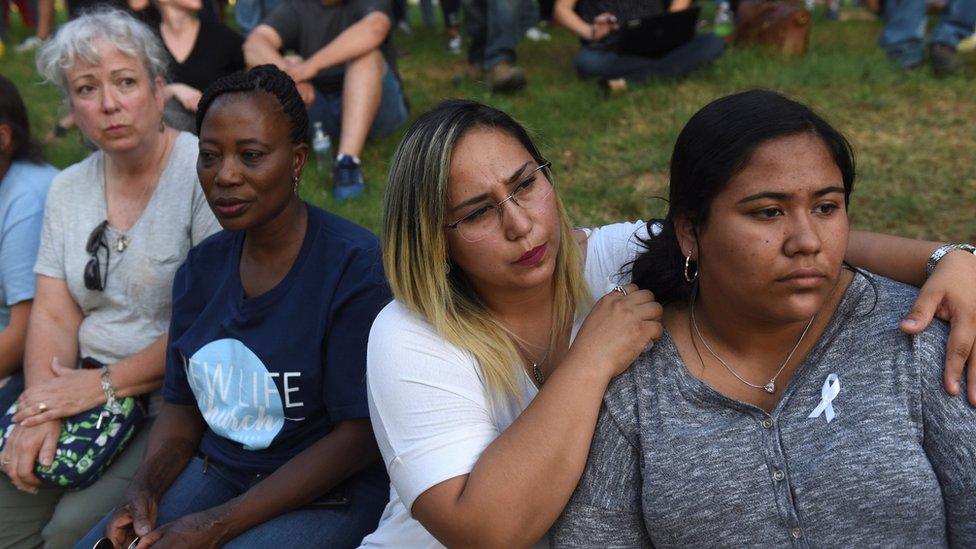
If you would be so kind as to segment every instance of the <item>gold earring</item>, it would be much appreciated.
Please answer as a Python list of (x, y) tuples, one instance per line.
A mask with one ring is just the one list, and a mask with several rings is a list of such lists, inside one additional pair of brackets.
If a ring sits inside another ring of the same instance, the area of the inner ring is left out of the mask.
[(160, 133), (164, 133), (165, 131), (165, 125), (163, 119), (160, 119), (159, 130)]

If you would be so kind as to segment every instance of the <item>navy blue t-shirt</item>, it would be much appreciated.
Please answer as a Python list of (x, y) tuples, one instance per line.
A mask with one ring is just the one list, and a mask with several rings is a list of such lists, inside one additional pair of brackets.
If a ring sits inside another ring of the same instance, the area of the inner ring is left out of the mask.
[(208, 426), (199, 450), (214, 461), (241, 470), (260, 473), (271, 472), (330, 432), (338, 421), (368, 417), (365, 383), (366, 343), (372, 321), (391, 296), (383, 274), (379, 241), (363, 227), (309, 205), (307, 231), (293, 267), (276, 287), (256, 297), (245, 299), (239, 269), (244, 233), (225, 231), (215, 234), (190, 251), (174, 280), (172, 313), (163, 396), (169, 403), (198, 406)]

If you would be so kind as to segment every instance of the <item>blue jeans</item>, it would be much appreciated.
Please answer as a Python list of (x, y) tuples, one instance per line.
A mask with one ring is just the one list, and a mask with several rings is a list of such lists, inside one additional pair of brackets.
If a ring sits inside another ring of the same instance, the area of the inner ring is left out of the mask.
[[(887, 0), (884, 9), (884, 28), (878, 42), (891, 59), (905, 66), (915, 66), (923, 60), (924, 40), (927, 20), (925, 0)], [(971, 35), (976, 25), (976, 0), (949, 0), (944, 13), (940, 16), (931, 36), (931, 42), (948, 45), (955, 48), (961, 40)]]
[(516, 47), (522, 31), (521, 24), (524, 18), (525, 0), (461, 0), (464, 16), (464, 22), (470, 41), (468, 56), (469, 63), (480, 66), (486, 70), (503, 61), (514, 63), (516, 59)]
[[(318, 508), (301, 508), (278, 516), (245, 532), (223, 546), (230, 548), (278, 548), (307, 547), (356, 548), (365, 536), (375, 530), (389, 496), (389, 483), (384, 471), (375, 467), (359, 473), (351, 489), (350, 504), (344, 507), (324, 509)], [(263, 479), (262, 475), (239, 472), (198, 457), (192, 460), (159, 501), (157, 526), (171, 522), (183, 516), (212, 508), (238, 496)], [(80, 541), (75, 545), (75, 549), (90, 549), (103, 535), (111, 514), (104, 518)]]
[(711, 62), (720, 56), (725, 48), (725, 42), (718, 36), (711, 34), (696, 35), (690, 42), (679, 47), (660, 58), (655, 59), (638, 56), (624, 55), (612, 51), (583, 46), (575, 60), (577, 72), (583, 77), (595, 77), (603, 79), (623, 78), (638, 82), (653, 77), (678, 77), (683, 76)]
[[(385, 136), (393, 133), (407, 121), (409, 114), (400, 82), (393, 71), (387, 64), (382, 82), (382, 98), (369, 132), (369, 138), (376, 138)], [(341, 134), (342, 102), (342, 91), (324, 94), (316, 89), (313, 102), (309, 109), (309, 140), (313, 137), (312, 133), (315, 122), (321, 122), (325, 131), (331, 136), (334, 146), (338, 148), (338, 139)]]

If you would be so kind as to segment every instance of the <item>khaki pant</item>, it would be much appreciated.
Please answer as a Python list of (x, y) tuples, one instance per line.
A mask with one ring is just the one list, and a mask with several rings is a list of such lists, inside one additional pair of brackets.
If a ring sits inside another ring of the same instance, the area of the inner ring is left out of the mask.
[(51, 487), (42, 487), (36, 495), (18, 491), (4, 474), (0, 474), (0, 549), (16, 548), (21, 549), (44, 547), (54, 549), (71, 548), (79, 540), (102, 518), (115, 507), (119, 498), (128, 486), (142, 459), (152, 422), (148, 421), (109, 469), (92, 485), (80, 491), (66, 491)]

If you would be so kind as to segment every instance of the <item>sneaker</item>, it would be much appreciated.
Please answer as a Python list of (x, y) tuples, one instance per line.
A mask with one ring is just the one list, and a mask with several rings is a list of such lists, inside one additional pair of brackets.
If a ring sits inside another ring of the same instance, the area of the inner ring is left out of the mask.
[(551, 40), (551, 35), (543, 31), (539, 28), (537, 26), (533, 26), (525, 31), (525, 38), (529, 40), (534, 42), (547, 41)]
[(401, 19), (396, 26), (405, 34), (410, 35), (412, 34), (412, 29), (409, 22), (405, 19)]
[(526, 84), (526, 77), (524, 71), (520, 68), (506, 61), (502, 61), (494, 65), (487, 71), (486, 82), (491, 92), (513, 92), (522, 89)]
[(929, 55), (933, 70), (936, 76), (945, 76), (959, 71), (961, 67), (961, 62), (955, 49), (949, 45), (938, 43), (932, 43), (929, 49)]
[(360, 161), (349, 154), (341, 154), (337, 157), (333, 167), (333, 190), (335, 198), (340, 202), (356, 198), (364, 192), (365, 185), (362, 177)]
[(450, 37), (447, 47), (447, 49), (450, 54), (462, 54), (463, 44), (462, 39), (460, 35)]
[(14, 47), (15, 52), (20, 53), (24, 53), (29, 52), (36, 49), (41, 46), (45, 41), (36, 36), (31, 36), (18, 45)]

